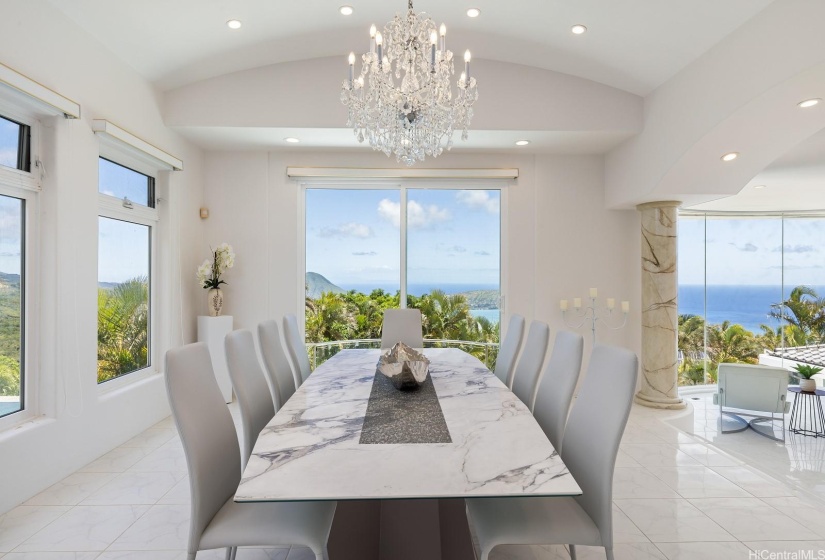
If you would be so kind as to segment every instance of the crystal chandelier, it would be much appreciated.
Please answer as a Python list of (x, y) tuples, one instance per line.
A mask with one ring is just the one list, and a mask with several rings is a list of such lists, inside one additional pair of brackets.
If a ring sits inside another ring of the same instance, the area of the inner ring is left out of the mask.
[(473, 114), (473, 105), (478, 97), (475, 78), (470, 76), (470, 51), (464, 54), (464, 70), (457, 82), (454, 94), (451, 82), (454, 76), (453, 55), (446, 47), (446, 27), (442, 24), (438, 31), (432, 19), (424, 13), (415, 14), (412, 0), (409, 0), (406, 16), (396, 15), (381, 34), (373, 24), (370, 30), (370, 50), (363, 55), (360, 75), (354, 76), (355, 53), (349, 55), (349, 78), (342, 84), (341, 101), (348, 109), (348, 126), (352, 127), (359, 142), (368, 141), (374, 150), (380, 150), (388, 156), (394, 153), (397, 160), (410, 165), (429, 156), (436, 157), (453, 146), (453, 131), (462, 130), (462, 141), (468, 138), (467, 129)]

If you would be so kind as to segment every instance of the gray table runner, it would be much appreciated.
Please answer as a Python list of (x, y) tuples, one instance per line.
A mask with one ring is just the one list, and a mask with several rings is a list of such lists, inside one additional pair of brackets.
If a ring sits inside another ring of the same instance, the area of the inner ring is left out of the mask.
[(394, 387), (390, 379), (376, 371), (360, 438), (359, 444), (453, 443), (452, 442), (430, 374), (417, 390), (399, 390)]

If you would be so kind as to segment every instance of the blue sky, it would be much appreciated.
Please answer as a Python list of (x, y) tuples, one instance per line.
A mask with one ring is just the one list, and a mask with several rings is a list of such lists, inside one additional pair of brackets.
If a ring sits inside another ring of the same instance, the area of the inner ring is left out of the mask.
[(787, 218), (783, 221), (779, 218), (728, 219), (708, 218), (707, 223), (707, 243), (705, 244), (705, 221), (700, 218), (682, 218), (679, 223), (679, 283), (684, 284), (704, 284), (704, 251), (707, 246), (707, 283), (713, 285), (780, 285), (783, 281), (786, 286), (806, 285), (825, 286), (825, 219), (805, 218)]
[[(318, 272), (338, 285), (369, 284), (398, 286), (400, 259), (400, 194), (399, 190), (335, 189), (307, 189), (306, 196), (306, 263), (308, 271)], [(408, 189), (408, 284), (498, 284), (500, 255), (500, 192), (482, 190)]]
[(0, 117), (0, 165), (16, 168), (17, 164), (17, 157), (19, 130), (19, 125)]

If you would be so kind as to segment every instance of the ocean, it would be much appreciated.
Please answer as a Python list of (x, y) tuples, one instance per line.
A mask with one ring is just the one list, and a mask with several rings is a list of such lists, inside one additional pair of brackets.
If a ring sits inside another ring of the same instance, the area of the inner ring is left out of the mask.
[[(751, 286), (721, 285), (707, 285), (707, 321), (712, 324), (719, 324), (726, 320), (738, 324), (755, 333), (761, 333), (760, 325), (764, 324), (775, 328), (780, 325), (778, 320), (768, 316), (772, 304), (779, 303), (784, 299), (782, 287), (758, 285)], [(704, 285), (680, 285), (678, 289), (678, 313), (704, 316)], [(817, 293), (825, 296), (825, 287), (813, 286)], [(794, 286), (785, 286), (785, 297), (787, 297)]]
[[(408, 284), (407, 288), (408, 294), (420, 297), (422, 295), (428, 293), (435, 289), (439, 289), (450, 295), (454, 294), (480, 290), (499, 290), (499, 284), (457, 284)], [(338, 284), (344, 290), (355, 290), (362, 293), (369, 293), (375, 289), (382, 289), (386, 292), (391, 293), (395, 293), (399, 289), (397, 284)], [(484, 317), (495, 323), (500, 322), (500, 310), (496, 309), (486, 309), (478, 310), (470, 309), (471, 314), (476, 317)]]

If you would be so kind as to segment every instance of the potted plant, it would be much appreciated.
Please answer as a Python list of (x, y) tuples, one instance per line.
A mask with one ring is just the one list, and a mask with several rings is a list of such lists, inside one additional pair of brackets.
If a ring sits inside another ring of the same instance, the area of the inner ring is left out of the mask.
[(223, 303), (223, 293), (219, 286), (227, 283), (221, 277), (226, 271), (234, 266), (235, 253), (230, 245), (224, 242), (212, 251), (212, 259), (207, 259), (198, 267), (196, 276), (198, 281), (204, 289), (208, 290), (207, 295), (208, 307), (210, 316), (220, 316)]
[(816, 392), (816, 381), (811, 377), (814, 375), (822, 371), (822, 367), (806, 364), (797, 364), (794, 369), (800, 378), (800, 390), (807, 392)]

